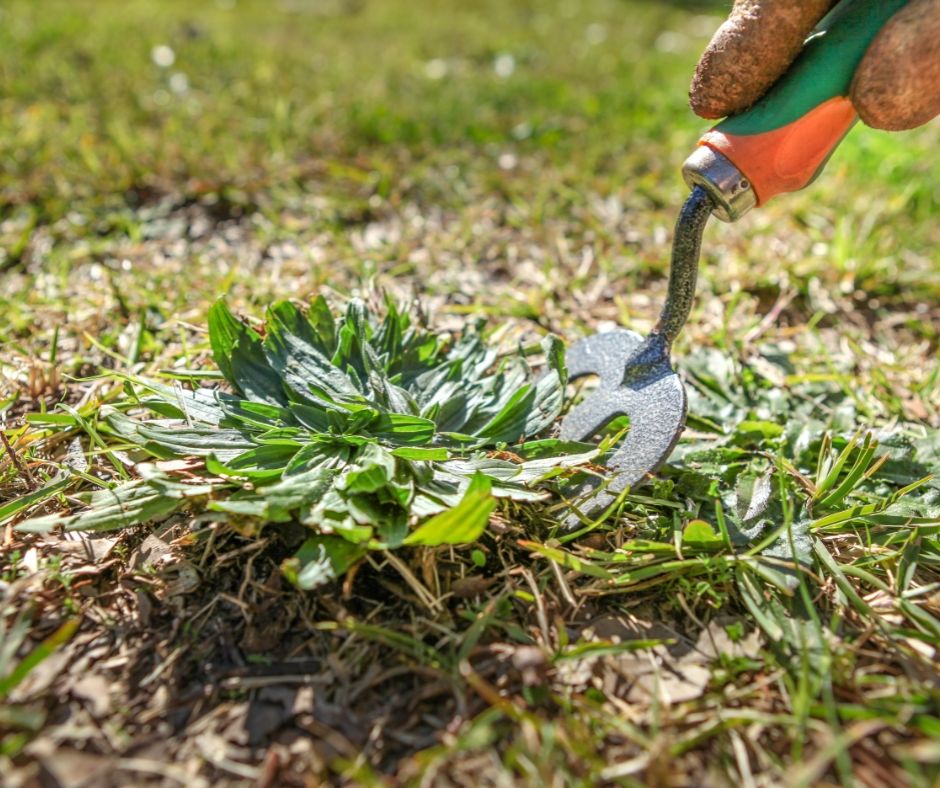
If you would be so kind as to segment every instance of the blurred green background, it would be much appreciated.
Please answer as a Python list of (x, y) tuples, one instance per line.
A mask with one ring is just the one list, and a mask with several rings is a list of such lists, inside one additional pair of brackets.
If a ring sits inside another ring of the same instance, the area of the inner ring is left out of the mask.
[[(682, 188), (676, 170), (704, 125), (687, 110), (686, 93), (692, 66), (728, 3), (625, 2), (621, 0), (504, 1), (300, 0), (204, 0), (200, 2), (132, 0), (9, 0), (0, 10), (0, 155), (3, 161), (2, 210), (30, 205), (48, 219), (84, 200), (146, 200), (153, 192), (172, 191), (194, 196), (217, 191), (239, 199), (282, 190), (315, 190), (344, 176), (322, 166), (353, 159), (374, 169), (369, 174), (380, 197), (402, 189), (402, 178), (422, 197), (460, 202), (455, 190), (424, 180), (413, 168), (443, 158), (481, 178), (498, 166), (499, 154), (534, 155), (558, 171), (539, 175), (576, 189), (616, 190), (624, 181), (654, 201), (676, 201)], [(894, 190), (905, 218), (921, 222), (934, 216), (940, 195), (936, 149), (940, 135), (935, 127), (903, 138), (857, 130), (845, 144), (831, 170), (826, 198), (848, 205), (866, 191)]]
[[(629, 248), (631, 263), (605, 268), (628, 288), (642, 284), (643, 271), (664, 272), (667, 234), (686, 191), (678, 168), (707, 124), (689, 112), (685, 95), (694, 63), (729, 4), (710, 2), (629, 2), (625, 0), (428, 0), (419, 3), (402, 0), (125, 0), (8, 0), (0, 9), (0, 264), (8, 268), (25, 260), (66, 273), (85, 259), (74, 242), (143, 238), (138, 210), (162, 199), (211, 206), (216, 217), (263, 215), (276, 238), (327, 231), (342, 246), (346, 230), (403, 210), (473, 213), (486, 200), (498, 200), (507, 222), (533, 229), (563, 222), (562, 236), (592, 232), (605, 243), (596, 252), (601, 261), (623, 250), (624, 237), (598, 221), (596, 205), (612, 200), (644, 242)], [(898, 136), (856, 127), (817, 184), (797, 195), (783, 197), (730, 228), (715, 224), (708, 247), (718, 293), (733, 280), (746, 290), (778, 290), (783, 270), (804, 295), (813, 289), (878, 296), (874, 310), (893, 305), (906, 310), (939, 297), (940, 124)], [(378, 260), (353, 276), (381, 270), (416, 273), (400, 259)], [(41, 228), (49, 228), (51, 251), (40, 261), (31, 241)], [(915, 333), (933, 340), (938, 332), (932, 321), (915, 321)]]

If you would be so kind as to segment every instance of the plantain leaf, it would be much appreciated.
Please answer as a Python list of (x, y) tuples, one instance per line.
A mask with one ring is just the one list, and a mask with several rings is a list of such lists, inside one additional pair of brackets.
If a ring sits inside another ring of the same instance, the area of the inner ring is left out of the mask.
[(533, 399), (522, 431), (524, 435), (535, 435), (547, 429), (560, 415), (564, 401), (564, 393), (567, 382), (567, 371), (564, 359), (564, 346), (559, 338), (550, 334), (543, 339), (541, 346), (546, 358), (547, 369), (536, 383)]
[[(70, 640), (81, 622), (80, 616), (66, 620), (50, 635), (34, 647), (7, 672), (0, 673), (0, 701), (5, 700), (10, 693), (41, 663), (49, 657)], [(9, 640), (25, 640), (25, 630), (22, 639), (18, 638), (19, 632), (13, 631)], [(0, 641), (5, 640), (6, 633), (0, 629)]]
[[(536, 381), (522, 351), (498, 358), (484, 338), (482, 321), (471, 322), (455, 336), (428, 331), (406, 311), (388, 302), (381, 320), (359, 300), (350, 300), (344, 315), (335, 320), (324, 299), (317, 297), (306, 312), (287, 300), (270, 306), (263, 335), (236, 318), (222, 300), (209, 311), (210, 344), (220, 372), (237, 393), (126, 377), (125, 398), (105, 413), (105, 436), (172, 463), (135, 466), (139, 480), (79, 497), (81, 507), (73, 514), (28, 520), (24, 529), (107, 529), (144, 524), (177, 512), (211, 512), (211, 519), (251, 534), (267, 523), (293, 523), (311, 532), (300, 552), (282, 565), (285, 575), (300, 588), (313, 588), (338, 577), (369, 550), (471, 542), (482, 534), (498, 497), (534, 502), (549, 495), (541, 484), (597, 457), (597, 447), (551, 440), (522, 442), (516, 454), (491, 455), (483, 451), (522, 441), (548, 428), (560, 412), (566, 379), (562, 344), (551, 335), (542, 342), (546, 370)], [(1, 511), (16, 514), (59, 491), (56, 486)], [(50, 414), (44, 423), (75, 430), (74, 415)], [(142, 407), (150, 411), (150, 418), (136, 415)]]
[(399, 445), (419, 446), (429, 443), (435, 436), (435, 423), (429, 419), (397, 413), (380, 414), (367, 428), (369, 433), (382, 441)]
[(523, 435), (533, 407), (535, 403), (536, 393), (532, 385), (528, 384), (518, 389), (505, 404), (497, 414), (483, 427), (477, 431), (478, 445), (509, 443), (513, 442)]
[(260, 337), (255, 331), (235, 318), (224, 302), (219, 300), (210, 308), (209, 319), (210, 342), (214, 358), (225, 378), (241, 393), (251, 399), (276, 405), (286, 405), (287, 401), (279, 378), (266, 359)]
[(239, 454), (226, 463), (219, 462), (215, 455), (207, 456), (206, 467), (209, 472), (221, 476), (233, 476), (258, 481), (270, 479), (280, 479), (286, 466), (302, 447), (300, 443), (266, 443)]
[(136, 480), (112, 489), (100, 490), (90, 497), (88, 508), (76, 514), (64, 516), (54, 515), (26, 520), (16, 527), (20, 531), (38, 533), (48, 532), (58, 526), (63, 526), (68, 531), (104, 531), (139, 525), (171, 513), (182, 506), (182, 499), (169, 496), (154, 489), (143, 480)]
[[(241, 430), (204, 427), (169, 426), (157, 423), (136, 425), (136, 433), (142, 446), (158, 456), (166, 458), (184, 456), (207, 456), (212, 453), (221, 459), (232, 459), (255, 448), (257, 444), (252, 441)], [(109, 418), (109, 423), (117, 424), (119, 420)]]
[(213, 304), (208, 313), (208, 322), (210, 342), (214, 360), (225, 378), (230, 384), (240, 390), (234, 372), (231, 360), (233, 354), (242, 330), (242, 326), (229, 309), (224, 300), (220, 299)]
[(404, 539), (403, 543), (407, 545), (435, 546), (443, 544), (465, 544), (474, 542), (481, 536), (496, 505), (496, 500), (491, 496), (492, 482), (483, 473), (476, 473), (472, 478), (465, 494), (456, 506), (433, 517), (419, 527)]
[[(338, 399), (358, 397), (359, 391), (344, 373), (331, 363), (327, 356), (320, 351), (322, 345), (312, 325), (292, 303), (283, 301), (275, 304), (268, 310), (268, 330), (263, 345), (263, 351), (268, 362), (283, 380), (302, 401), (312, 401), (320, 405), (328, 406)], [(314, 392), (326, 393), (326, 398), (319, 397)]]
[(336, 324), (326, 299), (322, 295), (318, 295), (311, 304), (307, 317), (318, 340), (317, 347), (325, 356), (329, 357), (335, 352), (336, 338)]
[(445, 461), (450, 458), (450, 453), (446, 448), (416, 447), (405, 446), (396, 448), (391, 451), (392, 455), (406, 460), (419, 462)]
[(371, 443), (366, 445), (356, 460), (356, 464), (349, 468), (341, 480), (341, 489), (345, 489), (347, 493), (368, 493), (377, 491), (391, 481), (395, 472), (395, 458), (377, 444)]
[(73, 481), (72, 477), (67, 476), (63, 478), (59, 478), (38, 489), (19, 497), (6, 502), (0, 505), (0, 524), (4, 523), (35, 504), (48, 500), (68, 487)]

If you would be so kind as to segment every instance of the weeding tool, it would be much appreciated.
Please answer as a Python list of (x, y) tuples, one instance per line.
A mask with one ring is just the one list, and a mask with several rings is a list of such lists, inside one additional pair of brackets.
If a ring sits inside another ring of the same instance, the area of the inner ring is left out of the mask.
[(581, 510), (590, 516), (607, 507), (620, 493), (645, 481), (671, 454), (684, 428), (688, 404), (683, 384), (670, 363), (670, 347), (687, 319), (693, 303), (702, 235), (710, 214), (730, 223), (778, 194), (801, 190), (817, 178), (834, 150), (859, 118), (848, 96), (854, 73), (875, 35), (908, 0), (843, 0), (820, 23), (789, 70), (760, 101), (744, 113), (724, 120), (703, 136), (683, 167), (683, 175), (692, 192), (679, 215), (675, 230), (667, 297), (658, 323), (647, 338), (625, 329), (591, 336), (573, 344), (567, 355), (570, 379), (597, 374), (600, 385), (568, 413), (560, 426), (563, 440), (589, 440), (615, 418), (627, 415), (630, 425), (626, 437), (606, 463), (614, 472), (602, 491), (598, 479), (589, 483), (580, 493), (595, 491)]

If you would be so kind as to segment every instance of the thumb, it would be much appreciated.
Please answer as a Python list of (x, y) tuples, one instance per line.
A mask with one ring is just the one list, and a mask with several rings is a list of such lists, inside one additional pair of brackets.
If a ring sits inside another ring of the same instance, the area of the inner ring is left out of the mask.
[(737, 0), (728, 19), (717, 31), (699, 61), (690, 90), (690, 107), (701, 117), (714, 119), (742, 112), (756, 102), (786, 70), (800, 52), (806, 37), (837, 0)]
[(896, 13), (872, 42), (856, 72), (851, 90), (851, 98), (862, 120), (869, 126), (893, 131), (910, 129), (925, 123), (940, 113), (940, 0), (913, 0)]

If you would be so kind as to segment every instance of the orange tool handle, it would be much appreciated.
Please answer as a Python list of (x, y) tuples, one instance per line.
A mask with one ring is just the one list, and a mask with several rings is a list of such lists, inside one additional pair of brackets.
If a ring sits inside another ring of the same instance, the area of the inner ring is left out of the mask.
[[(726, 119), (704, 135), (699, 142), (700, 150), (687, 161), (684, 171), (687, 181), (708, 187), (719, 206), (715, 212), (722, 218), (732, 221), (753, 205), (760, 205), (779, 194), (803, 189), (817, 177), (834, 151), (858, 118), (848, 97), (855, 71), (876, 34), (908, 0), (843, 0), (818, 24), (790, 69), (760, 101), (740, 115)], [(736, 171), (737, 177), (727, 177), (729, 171)]]

